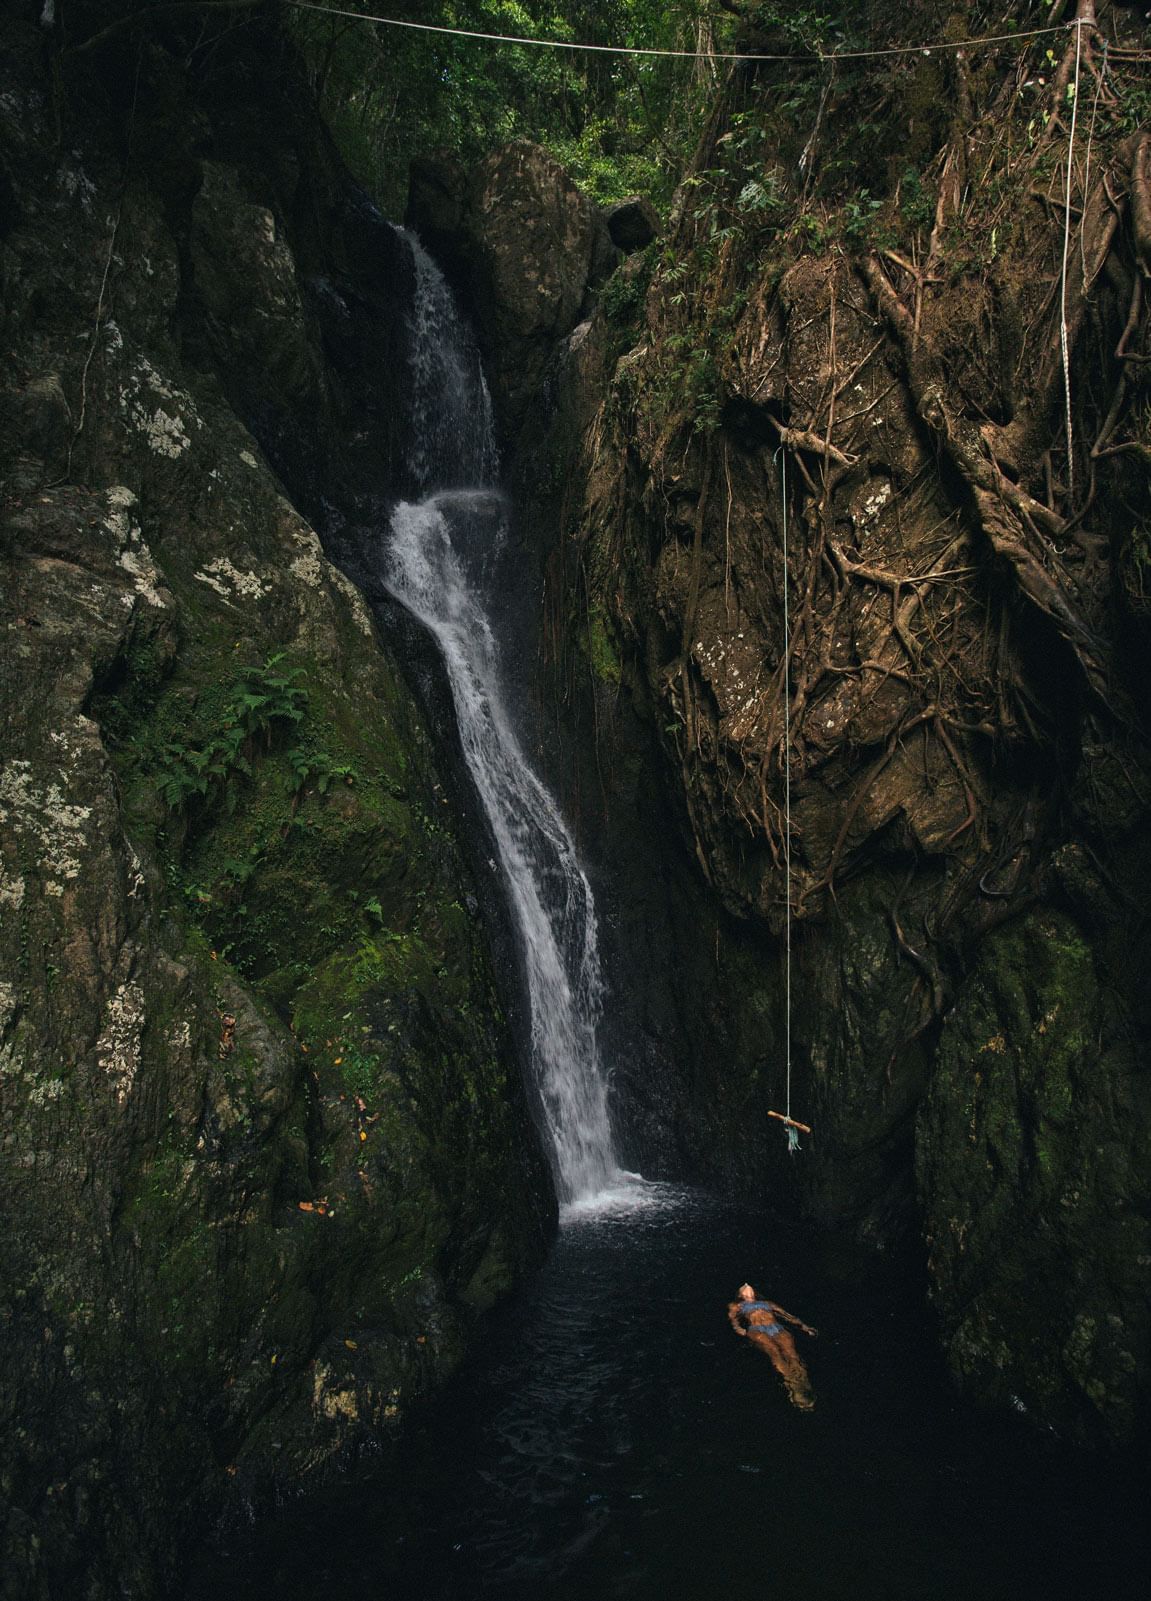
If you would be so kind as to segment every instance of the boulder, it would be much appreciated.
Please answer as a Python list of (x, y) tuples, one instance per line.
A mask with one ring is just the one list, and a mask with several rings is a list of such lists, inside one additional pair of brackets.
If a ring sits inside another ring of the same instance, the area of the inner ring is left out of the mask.
[(608, 208), (606, 214), (607, 227), (613, 244), (626, 254), (644, 249), (660, 232), (659, 220), (654, 208), (647, 198), (639, 195), (626, 198)]
[(73, 425), (70, 408), (57, 373), (48, 373), (34, 379), (27, 385), (19, 399), (19, 415), (23, 428), (26, 447), (49, 459), (53, 458), (67, 446)]
[(309, 337), (294, 261), (281, 224), (270, 207), (249, 202), (234, 171), (213, 162), (203, 162), (201, 186), (192, 206), (190, 248), (198, 293), (211, 325), (222, 332), (243, 364), (249, 362), (295, 400), (317, 399), (320, 387), (319, 354)]

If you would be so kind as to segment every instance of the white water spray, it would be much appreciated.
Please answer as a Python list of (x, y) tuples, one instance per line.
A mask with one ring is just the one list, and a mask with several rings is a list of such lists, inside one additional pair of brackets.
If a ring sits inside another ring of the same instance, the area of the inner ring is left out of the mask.
[(504, 532), (503, 504), (493, 486), (496, 464), (491, 407), (475, 348), (440, 272), (415, 239), (409, 236), (416, 276), (416, 301), (411, 321), (414, 434), (411, 468), (427, 499), (397, 506), (391, 524), (386, 579), (390, 592), (428, 628), (437, 641), (448, 673), (466, 763), (491, 827), (520, 937), (530, 1003), (533, 1066), (552, 1149), (559, 1199), (568, 1210), (627, 1185), (616, 1158), (607, 1106), (607, 1085), (596, 1037), (603, 994), (593, 896), (558, 807), (527, 761), (510, 715), (484, 587)]

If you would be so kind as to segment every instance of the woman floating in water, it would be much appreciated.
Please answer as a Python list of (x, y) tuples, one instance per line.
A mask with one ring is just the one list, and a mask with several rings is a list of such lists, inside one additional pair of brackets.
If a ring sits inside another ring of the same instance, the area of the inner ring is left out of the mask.
[(776, 1320), (781, 1317), (814, 1338), (818, 1332), (772, 1301), (756, 1299), (756, 1293), (750, 1284), (744, 1283), (738, 1291), (739, 1299), (729, 1304), (728, 1314), (732, 1327), (739, 1336), (751, 1338), (754, 1346), (767, 1354), (784, 1381), (791, 1403), (800, 1409), (811, 1410), (815, 1405), (807, 1370), (797, 1351), (793, 1337)]

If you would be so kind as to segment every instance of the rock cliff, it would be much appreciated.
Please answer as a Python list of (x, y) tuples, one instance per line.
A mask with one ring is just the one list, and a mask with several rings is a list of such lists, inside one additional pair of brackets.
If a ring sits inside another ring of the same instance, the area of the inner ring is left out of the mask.
[[(823, 187), (804, 166), (822, 79), (776, 62), (737, 68), (721, 95), (662, 242), (629, 259), (567, 342), (550, 379), (551, 411), (530, 417), (521, 445), (524, 494), (547, 573), (542, 738), (598, 870), (619, 990), (635, 1003), (618, 1050), (637, 1160), (796, 1202), (834, 1228), (925, 1265), (948, 1359), (968, 1391), (1091, 1441), (1130, 1437), (1146, 1426), (1148, 1382), (1148, 1090), (1145, 923), (1151, 778), (1142, 690), (1148, 643), (1142, 581), (1147, 465), (1144, 273), (1148, 134), (1138, 130), (1138, 82), (1125, 79), (1086, 147), (1070, 146), (1072, 206), (1048, 198), (1066, 178), (1070, 125), (1036, 136), (1051, 93), (1071, 99), (1074, 35), (1053, 76), (1022, 83), (1014, 51), (892, 67), (874, 146), (854, 142), (856, 101), (844, 85), (819, 112)], [(794, 1162), (766, 1113), (786, 1104), (782, 935), (788, 910), (794, 931), (792, 1110), (817, 1131)], [(951, 122), (919, 114), (950, 84), (958, 107)], [(1060, 288), (1065, 225), (1077, 268)], [(1125, 39), (1129, 9), (1114, 7), (1106, 25)]]
[(505, 440), (514, 443), (553, 365), (556, 352), (588, 308), (588, 292), (606, 278), (619, 259), (605, 216), (546, 150), (525, 141), (515, 141), (467, 170), (448, 160), (414, 161), (407, 217), (427, 246), (440, 258), (473, 311), (490, 384)]
[[(541, 582), (536, 735), (595, 873), (614, 993), (606, 1028), (632, 1161), (787, 1202), (927, 1275), (949, 1361), (969, 1393), (1092, 1441), (1131, 1438), (1146, 1423), (1148, 1312), (1147, 874), (1146, 605), (1147, 140), (1119, 101), (1073, 166), (1077, 205), (1059, 213), (1054, 144), (1027, 127), (1031, 93), (995, 58), (975, 73), (916, 60), (892, 80), (889, 131), (848, 159), (852, 96), (805, 84), (824, 160), (858, 187), (809, 185), (811, 126), (779, 110), (782, 66), (733, 72), (664, 232), (620, 264), (606, 221), (546, 153), (520, 142), (464, 172), (443, 161), (416, 166), (411, 216), (469, 298), (487, 360), (519, 504), (516, 553)], [(342, 171), (277, 27), (255, 6), (235, 29), (157, 15), (142, 32), (91, 2), (68, 38), (6, 19), (0, 100), (4, 689), (0, 794), (0, 1055), (5, 1583), (12, 1596), (162, 1594), (188, 1538), (210, 1516), (310, 1483), (391, 1441), (409, 1408), (459, 1360), (472, 1319), (536, 1257), (553, 1207), (515, 1067), (515, 985), (475, 817), (435, 747), (451, 736), (431, 663), (382, 595), (372, 554), (389, 501), (404, 490), (405, 250)], [(785, 1103), (783, 933), (794, 925), (793, 1108), (816, 1132), (793, 1162), (767, 1112)], [(1069, 215), (1081, 271), (1062, 300), (1057, 263)]]
[[(0, 1325), (3, 1331), (0, 1563), (5, 1596), (168, 1594), (179, 1553), (208, 1515), (264, 1499), (387, 1446), (411, 1406), (459, 1361), (471, 1321), (536, 1257), (553, 1207), (530, 1123), (480, 905), (492, 892), (470, 872), (424, 720), (361, 593), (327, 557), (315, 529), (373, 528), (401, 482), (405, 252), (343, 175), (276, 28), (258, 19), (204, 36), (183, 18), (74, 49), (6, 15), (0, 57), (0, 321), (3, 327), (3, 715), (0, 781)], [(69, 19), (82, 40), (119, 12), (90, 6)]]

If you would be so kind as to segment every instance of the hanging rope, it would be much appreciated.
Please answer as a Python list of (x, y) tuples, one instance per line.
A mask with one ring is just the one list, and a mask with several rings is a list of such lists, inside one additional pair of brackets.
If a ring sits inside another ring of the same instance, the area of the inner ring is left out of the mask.
[(791, 937), (792, 929), (791, 906), (791, 812), (790, 771), (790, 644), (788, 506), (786, 465), (787, 455), (785, 447), (781, 454), (784, 652), (784, 720), (785, 832), (784, 843), (786, 903), (785, 914), (785, 1008), (786, 1114), (789, 1155), (799, 1148), (798, 1135), (791, 1121)]
[(789, 1156), (800, 1150), (799, 1132), (811, 1133), (810, 1127), (793, 1119), (791, 1109), (792, 1051), (791, 1040), (792, 1000), (792, 913), (790, 731), (790, 647), (791, 643), (788, 500), (786, 463), (787, 459), (786, 447), (782, 445), (776, 454), (781, 474), (781, 517), (783, 572), (783, 647), (784, 655), (783, 692), (784, 718), (783, 758), (784, 768), (784, 850), (786, 906), (785, 913), (785, 1049), (786, 1097), (784, 1114), (770, 1111), (768, 1115), (782, 1122), (786, 1130)]

